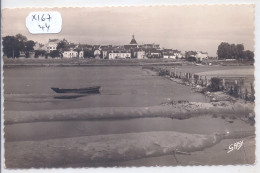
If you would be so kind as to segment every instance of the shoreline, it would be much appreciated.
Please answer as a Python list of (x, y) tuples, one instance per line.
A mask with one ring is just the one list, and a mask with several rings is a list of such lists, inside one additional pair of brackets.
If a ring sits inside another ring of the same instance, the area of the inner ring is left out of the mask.
[(190, 64), (189, 62), (185, 62), (181, 60), (177, 60), (157, 59), (119, 59), (115, 60), (99, 59), (4, 59), (3, 67), (15, 67), (24, 66), (28, 67), (33, 66), (40, 66), (38, 67), (47, 66), (98, 66), (159, 66), (163, 65), (168, 66), (173, 66), (177, 65), (178, 66), (182, 66), (182, 64)]
[(96, 67), (102, 66), (100, 67), (105, 67), (126, 66), (159, 66), (176, 66), (176, 65), (180, 66), (179, 63), (157, 63), (159, 64), (149, 63), (144, 64), (132, 63), (134, 64), (128, 63), (130, 64), (6, 64), (2, 65), (6, 68), (7, 67), (87, 67), (91, 66)]
[(164, 103), (163, 105), (146, 107), (113, 107), (91, 108), (72, 109), (62, 110), (55, 110), (33, 111), (5, 111), (4, 124), (6, 125), (10, 124), (35, 122), (60, 121), (86, 120), (119, 119), (141, 118), (150, 117), (165, 117), (179, 119), (185, 119), (199, 116), (207, 114), (211, 114), (217, 116), (228, 116), (238, 118), (242, 118), (246, 119), (251, 112), (252, 114), (254, 106), (251, 104), (240, 103), (222, 102), (204, 103), (196, 102), (178, 101), (180, 102)]

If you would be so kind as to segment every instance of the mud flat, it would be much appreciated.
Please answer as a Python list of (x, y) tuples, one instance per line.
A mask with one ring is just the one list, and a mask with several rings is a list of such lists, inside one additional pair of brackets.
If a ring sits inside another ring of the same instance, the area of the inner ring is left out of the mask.
[(71, 164), (77, 164), (81, 163), (86, 166), (104, 163), (111, 161), (119, 161), (136, 159), (140, 158), (172, 154), (189, 154), (189, 152), (199, 151), (212, 146), (224, 139), (235, 138), (241, 138), (254, 135), (254, 131), (240, 132), (235, 132), (227, 134), (215, 134), (209, 135), (191, 134), (175, 132), (169, 132), (166, 131), (162, 132), (154, 132), (132, 133), (125, 134), (103, 135), (83, 137), (73, 138), (36, 141), (9, 142), (5, 143), (5, 150), (6, 166), (9, 168), (17, 168), (62, 167)]
[(32, 111), (5, 111), (5, 124), (24, 123), (32, 122), (51, 121), (81, 120), (115, 119), (139, 118), (148, 117), (168, 117), (180, 119), (184, 119), (192, 117), (197, 116), (208, 114), (215, 114), (220, 116), (224, 115), (240, 117), (244, 117), (253, 112), (254, 107), (253, 104), (248, 103), (244, 103), (234, 102), (236, 103), (228, 102), (204, 103), (195, 102), (179, 101), (178, 102), (166, 103), (158, 106), (142, 107), (112, 107), (90, 108), (73, 109), (61, 110), (54, 110)]
[[(172, 154), (154, 157), (148, 157), (135, 160), (124, 161), (118, 162), (114, 162), (106, 163), (105, 167), (106, 166), (128, 167), (134, 165), (138, 167), (141, 166), (174, 166), (185, 165), (183, 166), (192, 165), (236, 165), (255, 164), (255, 136), (250, 136), (245, 138), (239, 139), (225, 139), (213, 146), (200, 151), (192, 152), (188, 154)], [(242, 140), (244, 145), (238, 150), (234, 150), (228, 153), (230, 145)], [(75, 167), (79, 167), (83, 165), (77, 164), (73, 164), (71, 166)]]

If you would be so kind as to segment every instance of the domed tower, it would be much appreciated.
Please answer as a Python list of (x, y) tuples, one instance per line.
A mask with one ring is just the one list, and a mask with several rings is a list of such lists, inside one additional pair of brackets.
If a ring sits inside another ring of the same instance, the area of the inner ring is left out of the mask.
[(132, 39), (130, 43), (131, 45), (135, 44), (133, 45), (137, 45), (137, 43), (134, 37), (134, 35), (132, 35)]

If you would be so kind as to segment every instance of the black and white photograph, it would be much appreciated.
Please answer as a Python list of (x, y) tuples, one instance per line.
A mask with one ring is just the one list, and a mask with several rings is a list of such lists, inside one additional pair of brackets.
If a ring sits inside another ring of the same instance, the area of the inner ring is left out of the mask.
[(2, 33), (3, 105), (4, 159), (3, 164), (6, 169), (59, 168), (137, 167), (219, 165), (253, 165), (255, 161), (255, 88), (254, 63), (255, 59), (254, 24), (254, 4), (244, 4), (242, 5), (177, 5), (151, 6), (59, 8), (6, 8), (2, 10)]

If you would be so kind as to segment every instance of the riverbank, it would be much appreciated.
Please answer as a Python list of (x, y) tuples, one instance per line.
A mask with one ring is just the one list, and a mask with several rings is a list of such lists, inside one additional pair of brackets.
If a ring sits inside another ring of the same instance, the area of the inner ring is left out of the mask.
[(183, 64), (192, 64), (189, 62), (185, 62), (181, 60), (167, 59), (141, 59), (143, 60), (137, 59), (118, 59), (114, 60), (102, 59), (80, 59), (76, 58), (66, 59), (36, 59), (38, 58), (32, 59), (20, 58), (16, 59), (8, 58), (4, 58), (4, 67), (16, 67), (31, 66), (35, 67), (56, 66), (60, 67), (79, 66), (148, 66), (146, 65), (151, 66), (149, 65), (156, 66), (164, 65), (175, 66), (180, 66)]
[(160, 58), (138, 59), (116, 59), (112, 60), (106, 59), (101, 59), (87, 58), (83, 59), (75, 58), (46, 58), (48, 59), (42, 58), (26, 58), (22, 57), (18, 58), (8, 58), (5, 56), (3, 57), (4, 65), (4, 66), (8, 67), (19, 66), (71, 66), (148, 66), (146, 65), (151, 66), (149, 65), (156, 66), (164, 65), (167, 66), (180, 66), (184, 65), (193, 66), (231, 66), (235, 67), (235, 66), (239, 67), (244, 66), (253, 66), (254, 62), (250, 61), (246, 61), (236, 60), (232, 61), (218, 60), (207, 60), (202, 62), (198, 64), (195, 62), (186, 61), (185, 59), (170, 59)]
[[(156, 67), (150, 66), (152, 67), (143, 67), (143, 69), (148, 69), (157, 73), (158, 75), (175, 82), (175, 83), (187, 86), (191, 86), (193, 91), (201, 93), (210, 98), (210, 100), (215, 102), (218, 101), (232, 101), (245, 100), (253, 103), (255, 98), (254, 93), (255, 93), (254, 88), (254, 69), (251, 68), (247, 69), (228, 69), (216, 70), (204, 69), (207, 71), (190, 73), (191, 69), (183, 68), (188, 71), (183, 71), (183, 69), (177, 71), (175, 67), (173, 68), (164, 66)], [(214, 87), (211, 83), (211, 78), (215, 78), (215, 81), (218, 80), (218, 83), (215, 82)]]

